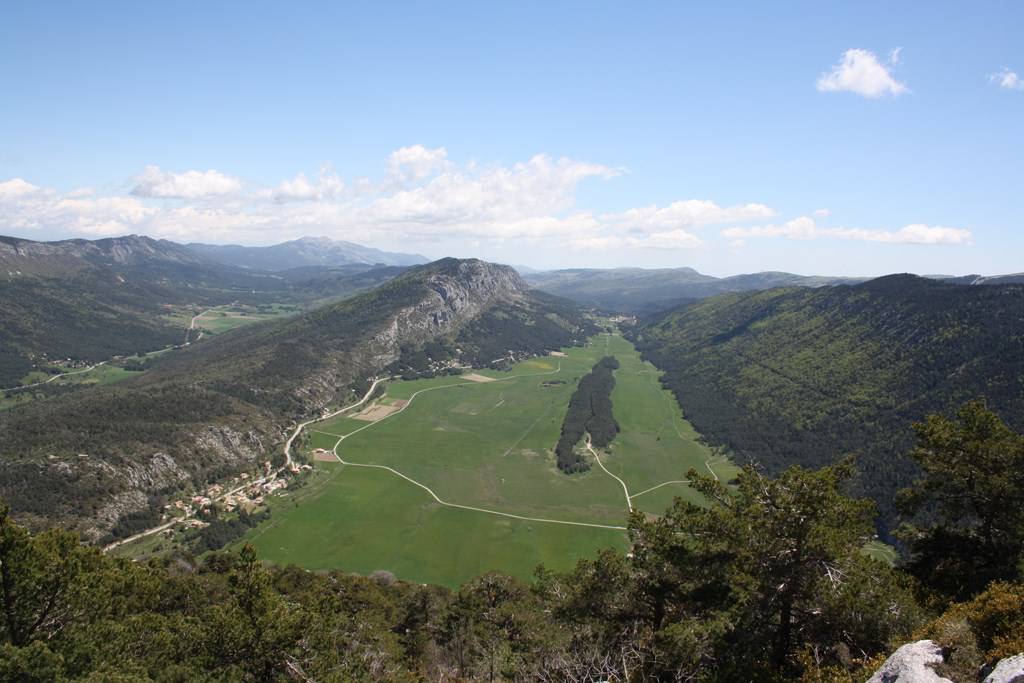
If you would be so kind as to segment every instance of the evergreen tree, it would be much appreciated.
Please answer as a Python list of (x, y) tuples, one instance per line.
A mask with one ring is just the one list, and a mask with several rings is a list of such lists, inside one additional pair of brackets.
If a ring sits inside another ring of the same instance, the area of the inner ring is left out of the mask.
[(934, 414), (915, 426), (919, 443), (910, 455), (921, 467), (922, 475), (912, 486), (900, 492), (898, 502), (907, 522), (900, 534), (910, 545), (911, 557), (907, 567), (929, 588), (949, 598), (965, 599), (981, 591), (994, 579), (1012, 580), (1021, 576), (1024, 557), (1024, 435), (1017, 434), (980, 401), (965, 404), (958, 412), (956, 420)]

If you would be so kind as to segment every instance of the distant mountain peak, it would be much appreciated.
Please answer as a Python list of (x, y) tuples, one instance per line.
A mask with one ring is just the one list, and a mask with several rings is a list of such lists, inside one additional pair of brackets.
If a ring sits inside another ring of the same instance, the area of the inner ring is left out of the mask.
[(312, 266), (335, 267), (349, 265), (368, 265), (409, 266), (425, 263), (428, 259), (418, 254), (390, 252), (345, 241), (337, 240), (324, 236), (308, 236), (270, 246), (251, 247), (239, 245), (213, 245), (193, 243), (185, 247), (206, 258), (226, 264), (246, 268), (275, 271)]

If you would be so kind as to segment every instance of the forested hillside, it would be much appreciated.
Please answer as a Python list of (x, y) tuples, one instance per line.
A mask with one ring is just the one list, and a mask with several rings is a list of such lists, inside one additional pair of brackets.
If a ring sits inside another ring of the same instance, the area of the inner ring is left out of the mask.
[(763, 272), (718, 278), (685, 267), (681, 268), (647, 269), (637, 268), (593, 269), (583, 268), (530, 273), (524, 277), (533, 286), (556, 295), (609, 311), (628, 314), (647, 314), (672, 308), (686, 302), (729, 292), (759, 290), (788, 286), (816, 287), (825, 285), (858, 282), (857, 278), (845, 278), (805, 276), (782, 272)]
[(0, 388), (15, 386), (32, 369), (62, 358), (82, 362), (97, 362), (114, 356), (154, 350), (184, 341), (188, 317), (202, 308), (235, 302), (262, 304), (282, 302), (304, 304), (354, 294), (394, 277), (403, 269), (360, 266), (340, 269), (312, 269), (276, 274), (243, 270), (210, 261), (173, 242), (134, 236), (88, 241), (39, 242), (0, 236)]
[(912, 441), (911, 423), (929, 413), (948, 413), (967, 400), (980, 398), (1018, 429), (1024, 426), (1024, 287), (1017, 285), (957, 285), (906, 275), (893, 275), (858, 285), (808, 289), (780, 289), (715, 297), (650, 318), (630, 332), (644, 355), (666, 372), (664, 382), (674, 391), (687, 416), (711, 443), (723, 445), (743, 461), (760, 463), (773, 473), (793, 463), (811, 467), (830, 463), (847, 453), (858, 453), (859, 489), (879, 502), (885, 529), (892, 527), (894, 492), (914, 475), (916, 468), (905, 455)]
[(24, 520), (76, 523), (94, 539), (103, 536), (122, 517), (151, 509), (160, 502), (152, 497), (250, 468), (265, 459), (279, 456), (286, 426), (363, 393), (368, 379), (399, 358), (401, 349), (434, 342), (451, 349), (466, 349), (470, 359), (493, 353), (527, 355), (582, 341), (590, 327), (573, 305), (530, 293), (512, 269), (473, 260), (445, 259), (410, 271), (365, 294), (288, 319), (249, 327), (207, 340), (153, 362), (144, 376), (83, 394), (58, 397), (0, 412), (0, 493)]

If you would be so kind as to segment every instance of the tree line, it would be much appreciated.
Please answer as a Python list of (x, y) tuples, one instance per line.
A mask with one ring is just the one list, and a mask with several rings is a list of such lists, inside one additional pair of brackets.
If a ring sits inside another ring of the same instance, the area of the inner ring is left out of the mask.
[(611, 394), (615, 384), (613, 371), (619, 368), (619, 362), (614, 357), (606, 356), (599, 361), (588, 374), (582, 377), (570, 399), (555, 452), (558, 468), (568, 474), (585, 471), (590, 467), (586, 459), (576, 452), (575, 448), (585, 433), (589, 433), (594, 447), (606, 447), (620, 430), (613, 416)]

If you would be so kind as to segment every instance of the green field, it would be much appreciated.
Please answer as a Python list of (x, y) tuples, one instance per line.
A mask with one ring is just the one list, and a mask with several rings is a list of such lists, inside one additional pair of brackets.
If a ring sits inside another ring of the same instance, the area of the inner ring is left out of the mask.
[[(53, 366), (59, 372), (70, 372), (75, 374), (68, 374), (57, 378), (41, 386), (22, 389), (17, 389), (0, 394), (0, 410), (8, 408), (35, 400), (38, 396), (45, 395), (45, 388), (63, 385), (73, 385), (88, 386), (109, 384), (141, 374), (107, 363), (81, 373), (84, 368), (68, 368), (60, 366)], [(56, 376), (52, 373), (43, 372), (37, 370), (30, 373), (22, 379), (22, 386), (45, 381)]]
[[(736, 469), (697, 442), (697, 435), (682, 416), (673, 398), (658, 385), (657, 374), (621, 336), (603, 335), (584, 348), (565, 349), (566, 356), (534, 359), (520, 363), (509, 372), (478, 371), (496, 382), (471, 382), (458, 376), (390, 383), (378, 405), (413, 399), (402, 411), (372, 423), (344, 416), (310, 425), (306, 449), (338, 447), (338, 455), (349, 464), (321, 462), (309, 487), (273, 502), (272, 520), (243, 539), (256, 545), (265, 559), (314, 569), (337, 568), (364, 573), (387, 569), (403, 579), (454, 586), (486, 570), (496, 569), (526, 578), (539, 563), (561, 570), (604, 547), (627, 548), (623, 530), (572, 525), (568, 523), (625, 526), (628, 510), (622, 484), (593, 463), (587, 473), (566, 476), (556, 468), (552, 451), (571, 395), (579, 378), (607, 353), (620, 359), (612, 401), (621, 432), (602, 459), (609, 470), (624, 480), (637, 508), (654, 514), (665, 509), (673, 495), (693, 495), (684, 484), (670, 484), (643, 494), (645, 489), (683, 478), (690, 467), (728, 479)], [(448, 505), (437, 502), (427, 490), (399, 476), (396, 472), (426, 487)]]
[(278, 304), (268, 306), (258, 307), (237, 305), (223, 306), (205, 312), (195, 321), (195, 325), (202, 330), (211, 334), (220, 334), (242, 326), (293, 315), (300, 311), (297, 307)]

